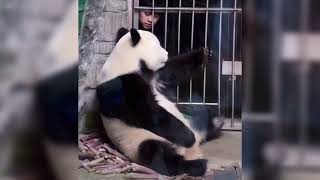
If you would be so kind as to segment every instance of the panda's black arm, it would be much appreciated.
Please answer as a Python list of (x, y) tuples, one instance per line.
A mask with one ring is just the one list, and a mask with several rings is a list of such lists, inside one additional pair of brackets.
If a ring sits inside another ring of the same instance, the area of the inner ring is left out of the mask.
[(146, 123), (150, 126), (145, 128), (164, 138), (170, 141), (175, 144), (185, 147), (189, 148), (190, 147), (195, 143), (195, 137), (193, 132), (184, 124), (178, 119), (169, 113), (164, 109), (162, 107), (158, 106), (157, 110), (153, 111), (152, 118), (148, 120), (152, 120), (152, 123)]
[(189, 81), (195, 71), (200, 68), (207, 63), (208, 59), (208, 53), (206, 49), (202, 48), (198, 50), (196, 50), (190, 51), (190, 52), (178, 55), (173, 57), (168, 60), (165, 66), (158, 71), (160, 81), (168, 87), (174, 87), (183, 83)]

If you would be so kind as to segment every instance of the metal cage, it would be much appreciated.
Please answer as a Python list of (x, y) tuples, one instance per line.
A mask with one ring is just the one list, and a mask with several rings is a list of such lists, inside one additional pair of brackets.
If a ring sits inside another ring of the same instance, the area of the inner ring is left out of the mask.
[[(241, 130), (241, 91), (242, 69), (241, 47), (242, 23), (242, 4), (241, 0), (221, 0), (217, 1), (201, 0), (177, 0), (175, 1), (163, 0), (163, 6), (155, 6), (155, 0), (150, 0), (151, 6), (139, 6), (139, 0), (132, 0), (132, 26), (139, 29), (139, 11), (148, 10), (152, 12), (152, 15), (159, 12), (163, 21), (161, 25), (161, 31), (163, 40), (161, 41), (164, 48), (171, 51), (171, 55), (175, 55), (187, 50), (183, 50), (182, 46), (190, 46), (184, 49), (190, 50), (198, 47), (195, 45), (200, 39), (202, 42), (201, 47), (213, 49), (213, 57), (210, 61), (214, 64), (212, 67), (205, 67), (201, 73), (202, 79), (201, 81), (202, 85), (198, 85), (195, 79), (191, 79), (187, 87), (177, 87), (177, 104), (186, 104), (212, 106), (218, 113), (226, 118), (226, 123), (223, 129), (230, 130)], [(202, 97), (198, 98), (194, 98), (194, 88), (202, 89), (200, 93)], [(151, 32), (156, 33), (155, 25), (152, 18), (152, 25)], [(209, 86), (216, 86), (217, 91), (211, 91)], [(199, 36), (194, 36), (198, 31), (204, 32)], [(235, 108), (239, 111), (235, 117)], [(187, 23), (190, 27), (185, 27)], [(175, 44), (170, 47), (170, 43)]]

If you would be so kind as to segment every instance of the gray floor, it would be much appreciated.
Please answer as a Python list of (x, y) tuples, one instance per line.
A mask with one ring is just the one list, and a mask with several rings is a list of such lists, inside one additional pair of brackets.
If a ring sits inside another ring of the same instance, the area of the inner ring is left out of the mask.
[(215, 169), (220, 168), (226, 166), (231, 166), (235, 164), (238, 164), (241, 168), (241, 131), (223, 131), (222, 136), (203, 145), (202, 146), (205, 158), (209, 159), (209, 167), (211, 167)]
[[(209, 159), (209, 167), (216, 169), (224, 169), (224, 167), (228, 168), (236, 164), (241, 167), (241, 131), (224, 131), (222, 136), (203, 145), (202, 146), (205, 158)], [(79, 180), (90, 180), (113, 179), (123, 179), (121, 175), (113, 176), (109, 178), (105, 175), (101, 175), (93, 173), (89, 173), (83, 169), (79, 169)], [(217, 176), (216, 180), (224, 179), (226, 178), (218, 178)]]

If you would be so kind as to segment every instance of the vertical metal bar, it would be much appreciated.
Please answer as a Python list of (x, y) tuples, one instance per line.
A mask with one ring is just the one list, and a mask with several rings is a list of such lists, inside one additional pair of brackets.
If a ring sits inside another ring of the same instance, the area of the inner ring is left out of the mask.
[(272, 72), (273, 92), (273, 112), (275, 115), (275, 121), (274, 128), (275, 126), (274, 134), (275, 138), (278, 142), (282, 141), (281, 133), (282, 125), (280, 117), (281, 111), (280, 113), (281, 97), (280, 99), (281, 88), (280, 84), (281, 84), (280, 62), (280, 44), (279, 39), (280, 41), (281, 27), (281, 16), (282, 0), (273, 0), (273, 12), (274, 14), (272, 23), (273, 29), (273, 35), (272, 64), (273, 74)]
[[(180, 38), (181, 24), (181, 11), (179, 8), (178, 16), (178, 45), (177, 43), (178, 47), (178, 52), (177, 52), (179, 55), (180, 51)], [(180, 9), (181, 7), (181, 0), (179, 0), (179, 7)]]
[[(235, 91), (235, 78), (236, 78), (234, 73), (235, 57), (235, 44), (236, 38), (235, 40), (236, 36), (236, 19), (237, 15), (236, 11), (234, 11), (233, 32), (233, 43), (232, 60), (232, 98), (231, 96), (232, 100), (232, 114), (231, 123), (231, 127), (233, 127), (234, 123), (234, 103), (235, 99), (234, 95)], [(237, 0), (235, 0), (234, 8), (236, 9), (237, 4)]]
[(204, 70), (204, 71), (203, 75), (204, 73), (203, 78), (203, 103), (206, 103), (206, 74), (207, 68), (205, 65)]
[(167, 49), (167, 27), (168, 13), (167, 9), (168, 7), (168, 0), (166, 0), (166, 4), (165, 17), (165, 29), (164, 44), (164, 48)]
[(192, 100), (192, 77), (190, 80), (190, 84), (189, 91), (190, 89), (189, 94), (189, 101), (191, 104)]
[[(206, 72), (207, 68), (205, 65), (203, 74), (203, 103), (207, 102), (206, 101)], [(205, 47), (207, 50), (207, 35), (208, 31), (207, 33), (208, 25), (208, 11), (207, 9), (206, 11), (205, 27)], [(208, 10), (209, 5), (209, 0), (207, 0), (206, 3), (206, 7)]]
[[(180, 30), (181, 26), (181, 11), (179, 8), (178, 20), (178, 55), (180, 52), (180, 32), (181, 28)], [(179, 86), (177, 86), (177, 102), (179, 102)], [(181, 0), (179, 0), (179, 7), (180, 9), (181, 7)]]
[[(192, 14), (192, 23), (191, 27), (192, 25), (191, 30), (191, 51), (193, 48), (193, 44), (194, 28), (194, 20), (195, 10), (194, 12), (195, 4), (195, 0), (193, 0), (193, 2), (192, 9), (193, 7)], [(192, 102), (192, 77), (190, 80), (190, 87), (189, 87), (190, 89), (189, 102)]]
[(179, 86), (177, 86), (177, 104), (179, 101)]
[[(222, 11), (220, 11), (219, 18), (219, 47), (218, 64), (219, 67), (218, 68), (218, 113), (220, 116), (221, 110), (221, 43), (222, 27)], [(222, 9), (223, 5), (223, 0), (221, 0), (220, 8)]]
[(191, 33), (191, 51), (193, 48), (193, 43), (194, 29), (194, 20), (195, 10), (194, 12), (195, 4), (195, 0), (193, 0), (193, 4), (192, 8), (193, 6), (192, 14), (192, 18)]
[(207, 33), (208, 25), (208, 12), (209, 4), (209, 0), (207, 0), (206, 3), (206, 9), (207, 7), (206, 11), (205, 26), (205, 48), (207, 48), (207, 37), (208, 31)]
[(300, 46), (301, 44), (300, 52), (301, 56), (300, 73), (300, 83), (299, 81), (300, 89), (300, 111), (299, 115), (300, 123), (299, 128), (300, 126), (300, 131), (299, 142), (301, 150), (300, 155), (301, 153), (300, 159), (303, 163), (304, 159), (304, 153), (306, 146), (308, 142), (307, 136), (308, 130), (308, 119), (309, 121), (308, 112), (308, 102), (309, 80), (308, 78), (310, 65), (309, 67), (309, 61), (306, 56), (306, 34), (308, 30), (308, 18), (309, 0), (303, 0), (305, 1), (301, 1), (301, 12), (300, 21), (301, 31), (300, 42), (301, 40)]
[[(151, 31), (153, 34), (154, 30), (154, 9), (152, 9), (152, 29)], [(154, 8), (154, 0), (152, 0), (152, 8)]]

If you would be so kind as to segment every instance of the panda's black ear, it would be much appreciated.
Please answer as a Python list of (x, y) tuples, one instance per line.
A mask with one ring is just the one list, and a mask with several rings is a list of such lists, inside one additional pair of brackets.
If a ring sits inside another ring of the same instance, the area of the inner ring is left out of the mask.
[(132, 28), (130, 31), (131, 36), (132, 40), (132, 45), (135, 46), (137, 45), (141, 38), (139, 33), (136, 29)]
[(129, 30), (123, 27), (122, 27), (118, 30), (116, 38), (116, 42), (118, 42), (125, 34), (129, 32)]

